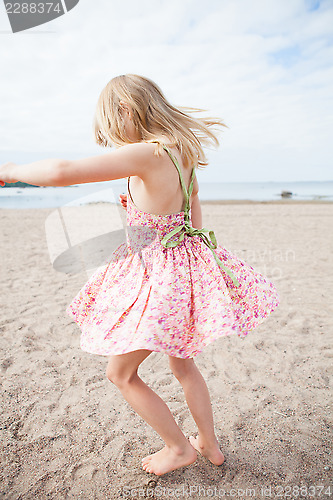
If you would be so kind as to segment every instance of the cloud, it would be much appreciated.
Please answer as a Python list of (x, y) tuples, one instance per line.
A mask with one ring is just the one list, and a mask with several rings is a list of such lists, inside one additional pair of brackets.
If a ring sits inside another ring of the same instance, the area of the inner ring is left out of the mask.
[(6, 151), (57, 152), (63, 158), (67, 154), (81, 156), (104, 153), (93, 141), (92, 121), (99, 93), (114, 75), (126, 73), (139, 73), (155, 80), (173, 104), (206, 108), (209, 114), (223, 118), (230, 128), (221, 134), (221, 146), (218, 152), (207, 152), (212, 162), (205, 174), (207, 180), (241, 180), (332, 179), (329, 160), (333, 156), (330, 129), (332, 125), (332, 43), (333, 7), (330, 1), (307, 1), (245, 0), (201, 2), (197, 0), (158, 0), (154, 2), (128, 0), (126, 4), (102, 0), (93, 4), (82, 1), (66, 15), (27, 33), (5, 34), (9, 24), (4, 12), (0, 12), (0, 48), (0, 61), (3, 77), (0, 83), (1, 122), (0, 149), (2, 158)]

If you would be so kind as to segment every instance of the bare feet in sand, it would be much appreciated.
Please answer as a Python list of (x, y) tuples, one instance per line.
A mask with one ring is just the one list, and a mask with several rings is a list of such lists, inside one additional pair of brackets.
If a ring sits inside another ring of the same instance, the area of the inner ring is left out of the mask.
[(142, 459), (142, 466), (145, 471), (152, 473), (159, 476), (174, 470), (178, 468), (192, 464), (197, 458), (197, 454), (194, 448), (193, 448), (189, 442), (185, 450), (179, 450), (178, 452), (166, 446), (159, 451)]
[(223, 454), (220, 449), (217, 440), (214, 445), (208, 446), (203, 445), (199, 435), (196, 439), (192, 435), (189, 439), (192, 446), (204, 456), (210, 460), (214, 465), (222, 465), (225, 459)]

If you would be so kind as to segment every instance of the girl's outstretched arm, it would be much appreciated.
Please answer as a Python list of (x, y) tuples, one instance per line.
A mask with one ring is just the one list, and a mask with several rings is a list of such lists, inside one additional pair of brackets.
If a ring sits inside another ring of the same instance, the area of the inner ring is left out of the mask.
[(12, 162), (0, 165), (0, 185), (3, 186), (7, 183), (24, 182), (30, 184), (42, 186), (56, 186), (57, 174), (60, 164), (65, 160), (55, 159), (47, 159), (45, 160), (37, 161), (33, 163), (24, 165), (18, 165)]
[(0, 184), (17, 182), (19, 181), (39, 186), (67, 186), (76, 184), (96, 182), (119, 179), (134, 175), (138, 176), (143, 179), (150, 168), (152, 162), (156, 161), (156, 156), (154, 156), (155, 144), (149, 143), (133, 143), (116, 149), (107, 154), (76, 160), (47, 159), (24, 165), (18, 165), (14, 163), (8, 163), (0, 166)]

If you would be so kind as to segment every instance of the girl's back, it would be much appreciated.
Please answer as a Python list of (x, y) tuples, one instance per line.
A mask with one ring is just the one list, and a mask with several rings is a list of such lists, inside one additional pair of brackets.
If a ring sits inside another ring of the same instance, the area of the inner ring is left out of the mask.
[[(143, 179), (138, 176), (130, 176), (130, 194), (134, 203), (138, 209), (148, 213), (157, 214), (170, 214), (177, 213), (184, 210), (184, 196), (178, 172), (167, 152), (163, 149), (163, 153), (160, 157), (153, 155), (156, 148), (155, 142), (148, 145), (147, 154), (147, 162), (149, 162), (149, 175)], [(186, 187), (189, 187), (192, 170), (189, 166), (185, 167), (183, 159), (178, 149), (164, 142), (178, 163)], [(190, 205), (192, 205), (193, 200), (198, 193), (199, 188), (197, 180), (195, 177), (193, 191), (190, 198)]]

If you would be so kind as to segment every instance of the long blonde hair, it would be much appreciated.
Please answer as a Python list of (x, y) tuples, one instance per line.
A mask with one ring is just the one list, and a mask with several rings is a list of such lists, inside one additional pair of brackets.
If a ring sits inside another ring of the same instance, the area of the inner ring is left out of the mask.
[[(189, 113), (207, 111), (198, 108), (174, 106), (169, 103), (159, 87), (150, 79), (134, 74), (127, 74), (115, 77), (109, 81), (99, 96), (93, 126), (95, 139), (98, 144), (105, 147), (113, 145), (122, 146), (133, 142), (126, 135), (121, 115), (121, 100), (129, 104), (133, 113), (133, 123), (142, 142), (153, 142), (162, 136), (167, 137), (171, 145), (177, 147), (181, 154), (185, 165), (193, 165), (199, 168), (209, 164), (201, 145), (208, 146), (212, 144), (219, 147), (217, 135), (209, 128), (217, 125), (227, 127), (219, 118), (204, 118), (190, 117)], [(154, 154), (161, 155), (162, 148), (159, 142)]]

